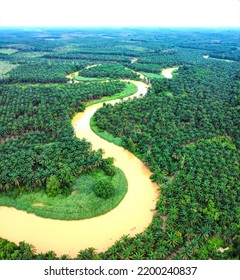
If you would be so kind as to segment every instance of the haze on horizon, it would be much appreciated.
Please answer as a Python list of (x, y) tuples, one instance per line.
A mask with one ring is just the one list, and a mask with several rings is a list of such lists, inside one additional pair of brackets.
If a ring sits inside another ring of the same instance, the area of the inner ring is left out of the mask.
[(0, 13), (0, 27), (9, 26), (43, 26), (56, 27), (60, 26), (92, 27), (97, 26), (120, 27), (129, 26), (154, 27), (240, 27), (240, 0), (150, 0), (143, 2), (135, 0), (119, 0), (115, 1), (107, 0), (90, 0), (86, 1), (76, 0), (68, 1), (46, 0), (37, 1), (25, 0), (13, 0), (1, 2)]

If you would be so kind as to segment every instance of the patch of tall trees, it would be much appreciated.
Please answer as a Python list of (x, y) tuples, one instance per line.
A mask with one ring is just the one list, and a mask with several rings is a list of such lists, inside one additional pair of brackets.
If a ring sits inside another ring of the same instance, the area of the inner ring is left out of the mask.
[[(76, 259), (239, 259), (240, 246), (239, 231), (239, 112), (240, 96), (239, 35), (237, 30), (202, 30), (124, 29), (104, 30), (67, 28), (44, 31), (1, 30), (0, 47), (15, 49), (19, 51), (10, 55), (0, 54), (1, 60), (18, 66), (0, 81), (0, 183), (1, 191), (7, 192), (31, 191), (35, 188), (45, 188), (49, 195), (66, 191), (74, 176), (100, 166), (108, 174), (112, 174), (112, 167), (107, 160), (103, 160), (101, 151), (93, 152), (89, 143), (75, 138), (70, 120), (75, 113), (84, 109), (84, 102), (91, 99), (113, 94), (123, 89), (123, 84), (116, 82), (103, 83), (57, 84), (66, 82), (66, 74), (81, 70), (87, 76), (95, 75), (123, 77), (112, 72), (118, 69), (103, 67), (84, 69), (86, 65), (114, 62), (135, 70), (150, 73), (159, 73), (162, 68), (180, 66), (173, 79), (151, 79), (151, 88), (146, 96), (140, 100), (126, 101), (113, 107), (107, 104), (94, 116), (99, 127), (121, 138), (123, 146), (139, 156), (152, 171), (152, 180), (159, 184), (161, 193), (151, 225), (142, 233), (132, 238), (124, 236), (105, 252), (97, 254), (93, 247), (80, 251)], [(0, 259), (58, 259), (53, 251), (37, 254), (32, 246), (24, 242), (16, 244), (0, 238)], [(56, 83), (55, 85), (40, 85), (39, 83)], [(69, 259), (64, 254), (60, 259)], [(223, 59), (228, 59), (236, 62), (228, 62)], [(32, 86), (26, 83), (38, 83)], [(133, 58), (138, 59), (131, 64)]]
[(71, 73), (82, 69), (87, 66), (86, 62), (79, 63), (73, 62), (61, 62), (54, 60), (42, 60), (38, 61), (34, 61), (26, 63), (22, 63), (9, 73), (7, 78), (0, 80), (0, 82), (5, 83), (65, 83), (69, 80), (65, 76)]
[(69, 59), (74, 60), (72, 59), (79, 60), (83, 60), (99, 62), (99, 61), (122, 62), (129, 62), (131, 61), (131, 57), (126, 56), (122, 55), (115, 55), (103, 54), (93, 53), (87, 54), (79, 52), (75, 52), (71, 51), (73, 52), (57, 53), (53, 53), (45, 54), (44, 56), (45, 58), (64, 59)]
[[(107, 164), (103, 159), (101, 150), (96, 152), (91, 150), (91, 144), (85, 141), (75, 138), (71, 123), (71, 119), (75, 113), (84, 110), (84, 102), (88, 100), (96, 99), (122, 91), (124, 87), (124, 83), (118, 82), (111, 82), (99, 83), (95, 82), (90, 85), (82, 83), (78, 84), (52, 85), (30, 85), (26, 86), (16, 85), (0, 85), (0, 108), (1, 112), (0, 117), (1, 121), (0, 128), (0, 172), (0, 191), (5, 192), (31, 190), (41, 187), (45, 187), (49, 178), (54, 175), (59, 179), (67, 172), (71, 175), (76, 176), (83, 172), (97, 168), (105, 168)], [(69, 182), (64, 179), (60, 188), (69, 188)]]
[(118, 63), (103, 63), (105, 64), (100, 64), (86, 69), (86, 68), (80, 71), (80, 75), (84, 77), (94, 77), (101, 78), (105, 77), (114, 79), (119, 78), (123, 78), (132, 79), (134, 80), (139, 79), (139, 76), (131, 70)]
[[(239, 179), (239, 108), (236, 102), (240, 84), (238, 78), (239, 65), (220, 62), (216, 65), (215, 61), (207, 66), (201, 65), (180, 68), (179, 73), (171, 80), (163, 79), (152, 81), (152, 88), (144, 98), (132, 101), (126, 101), (114, 106), (106, 105), (95, 113), (94, 118), (100, 129), (106, 130), (115, 136), (122, 138), (122, 145), (140, 157), (154, 174), (150, 177), (160, 185), (160, 195), (156, 210), (156, 214), (150, 227), (143, 233), (134, 238), (125, 237), (106, 252), (102, 258), (119, 259), (190, 259), (227, 258), (239, 243), (238, 235), (239, 229), (239, 196), (240, 190)], [(220, 247), (228, 248), (229, 253), (220, 253)]]

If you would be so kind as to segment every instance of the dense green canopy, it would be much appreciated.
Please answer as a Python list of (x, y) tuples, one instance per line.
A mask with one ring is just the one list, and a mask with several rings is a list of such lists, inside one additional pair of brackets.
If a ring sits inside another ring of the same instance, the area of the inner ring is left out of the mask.
[[(75, 113), (84, 110), (87, 101), (118, 93), (126, 88), (124, 83), (113, 79), (140, 79), (135, 71), (146, 73), (145, 81), (151, 86), (146, 97), (123, 102), (114, 106), (106, 105), (94, 114), (94, 123), (97, 127), (99, 134), (104, 130), (119, 138), (122, 146), (134, 153), (148, 166), (153, 173), (151, 179), (159, 185), (160, 193), (152, 223), (144, 232), (132, 238), (124, 236), (105, 252), (98, 255), (92, 247), (78, 253), (77, 259), (239, 259), (240, 246), (239, 233), (239, 155), (240, 57), (239, 30), (139, 29), (77, 29), (67, 28), (43, 31), (5, 30), (1, 30), (0, 47), (0, 192), (13, 194), (24, 191), (34, 191), (39, 188), (47, 191), (51, 195), (57, 193), (61, 187), (69, 190), (72, 176), (81, 176), (82, 172), (102, 168), (107, 175), (113, 172), (111, 161), (102, 159), (102, 151), (92, 151), (91, 144), (74, 136), (71, 120)], [(56, 254), (52, 251), (36, 255), (33, 246), (21, 241), (18, 245), (0, 238), (0, 259), (57, 259)], [(163, 78), (159, 73), (166, 67), (178, 67), (171, 80)], [(74, 84), (75, 76), (70, 80), (65, 76), (78, 71), (80, 83)], [(94, 81), (90, 78), (108, 78), (107, 82), (102, 80)], [(69, 258), (64, 255), (62, 259)]]

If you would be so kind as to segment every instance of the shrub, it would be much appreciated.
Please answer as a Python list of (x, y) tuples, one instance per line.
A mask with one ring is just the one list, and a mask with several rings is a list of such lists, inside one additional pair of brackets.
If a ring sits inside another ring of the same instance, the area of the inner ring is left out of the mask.
[(114, 162), (114, 158), (109, 157), (109, 158), (104, 159), (104, 163), (102, 167), (102, 169), (105, 173), (108, 176), (114, 177), (112, 176), (116, 175), (116, 170), (113, 164)]
[(115, 167), (111, 165), (107, 165), (103, 167), (103, 169), (106, 175), (113, 177), (116, 173)]
[(95, 189), (95, 193), (98, 197), (106, 199), (112, 197), (114, 195), (115, 191), (113, 184), (107, 180), (101, 180), (97, 182)]
[(48, 180), (46, 186), (46, 192), (49, 197), (54, 197), (61, 193), (62, 192), (61, 189), (60, 183), (57, 177), (58, 176), (52, 175)]

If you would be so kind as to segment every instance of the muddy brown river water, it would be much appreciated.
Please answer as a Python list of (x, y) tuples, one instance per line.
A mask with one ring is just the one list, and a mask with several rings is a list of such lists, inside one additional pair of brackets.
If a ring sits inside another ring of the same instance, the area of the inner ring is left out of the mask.
[[(30, 214), (23, 211), (8, 207), (0, 207), (0, 236), (14, 242), (25, 241), (34, 245), (38, 253), (53, 250), (59, 255), (68, 254), (72, 257), (76, 257), (77, 253), (82, 249), (93, 247), (99, 252), (107, 250), (112, 245), (123, 235), (128, 235), (133, 236), (143, 231), (148, 227), (152, 220), (158, 195), (157, 185), (151, 182), (149, 178), (151, 174), (145, 165), (136, 157), (126, 150), (99, 137), (91, 130), (89, 122), (91, 117), (97, 109), (101, 107), (104, 103), (100, 103), (87, 107), (85, 111), (76, 115), (71, 122), (78, 138), (85, 138), (92, 143), (93, 150), (101, 148), (105, 151), (104, 157), (114, 157), (116, 166), (122, 169), (128, 181), (128, 191), (121, 203), (115, 208), (109, 212), (103, 215), (89, 219), (74, 221), (53, 220), (39, 217), (34, 214)], [(139, 97), (147, 93), (147, 86), (144, 82), (130, 81), (138, 86), (138, 91), (130, 98)], [(105, 103), (115, 104), (121, 100), (114, 100)]]
[(172, 73), (174, 70), (178, 70), (178, 67), (174, 67), (172, 68), (167, 68), (162, 70), (161, 74), (166, 78), (171, 79), (173, 77)]

